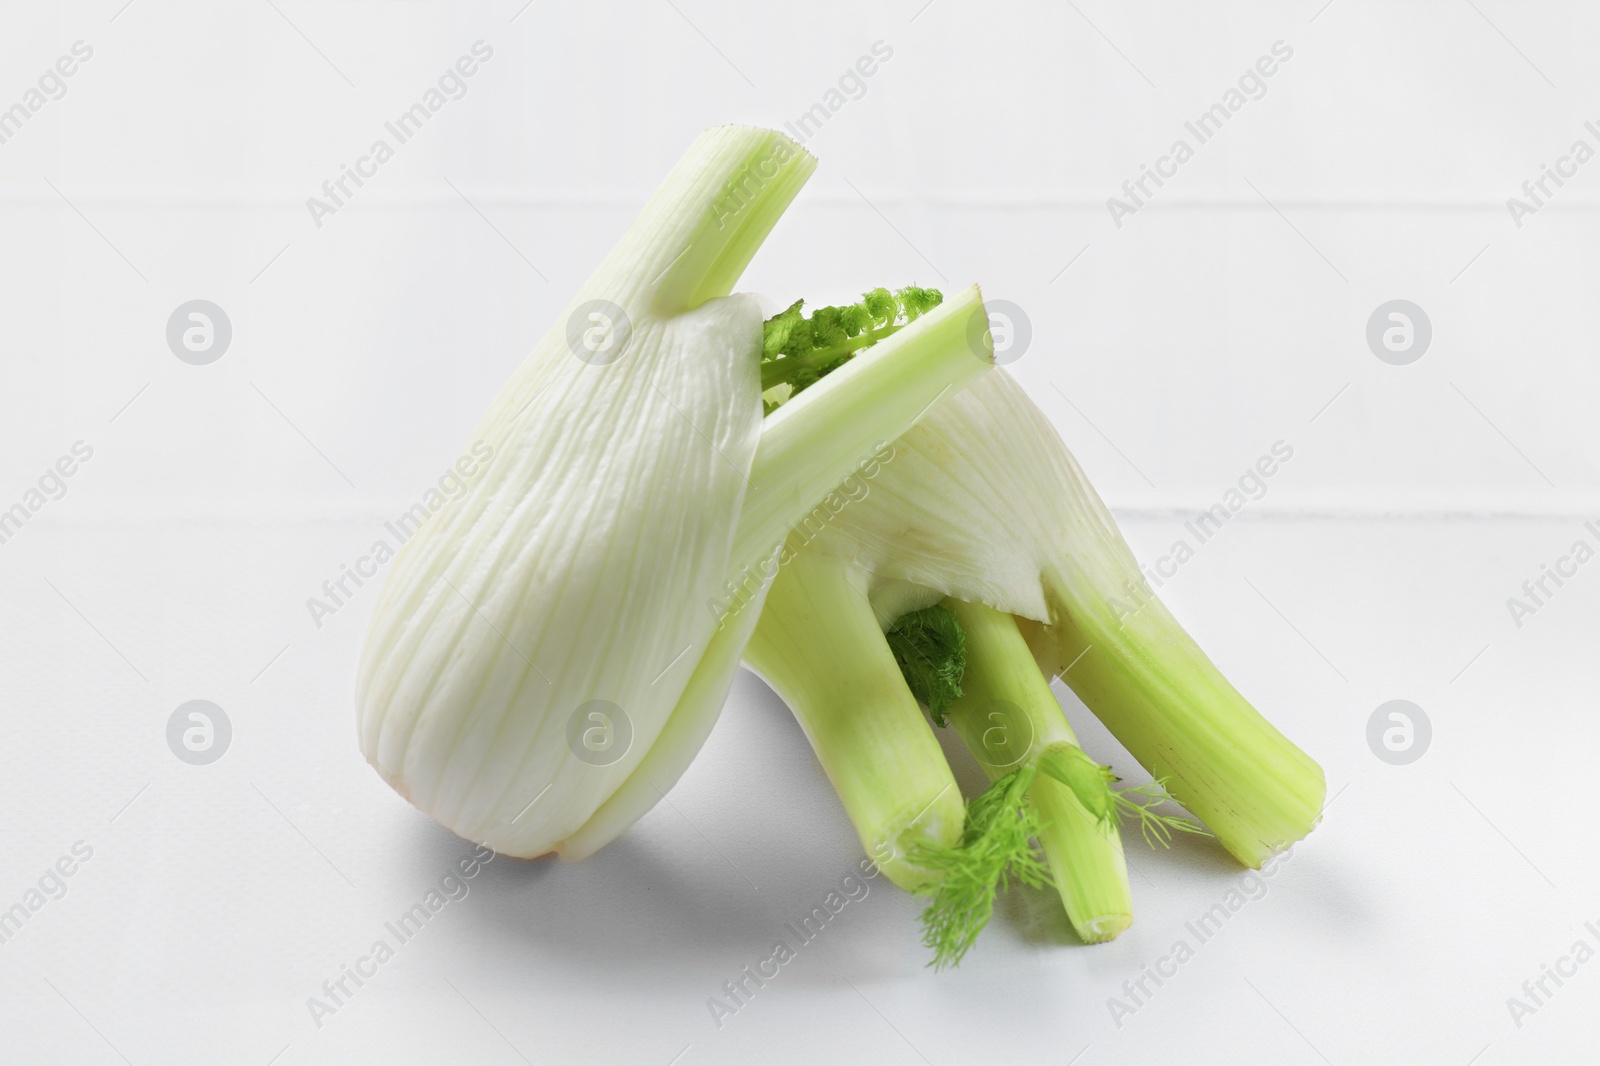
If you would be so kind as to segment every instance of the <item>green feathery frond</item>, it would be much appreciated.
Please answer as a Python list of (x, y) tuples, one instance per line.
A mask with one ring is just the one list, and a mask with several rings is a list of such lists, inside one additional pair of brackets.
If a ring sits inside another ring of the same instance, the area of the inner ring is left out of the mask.
[(952, 704), (963, 695), (960, 684), (965, 672), (965, 634), (955, 616), (947, 607), (940, 604), (906, 614), (899, 618), (885, 635), (890, 648), (914, 697), (928, 708), (935, 725), (946, 726), (946, 713)]
[(882, 287), (863, 294), (862, 302), (845, 307), (829, 306), (816, 309), (809, 318), (802, 314), (803, 299), (764, 322), (761, 370), (763, 393), (785, 383), (791, 388), (781, 399), (767, 401), (776, 407), (845, 362), (858, 351), (895, 332), (943, 302), (939, 290), (909, 286), (892, 293)]
[(959, 846), (948, 847), (919, 842), (912, 859), (943, 875), (920, 893), (931, 898), (922, 916), (924, 944), (935, 952), (931, 964), (936, 970), (958, 965), (991, 917), (997, 892), (1016, 883), (1039, 889), (1052, 884), (1049, 869), (1036, 853), (1033, 839), (1040, 829), (1037, 815), (1025, 795), (1036, 774), (1034, 766), (1026, 766), (995, 780), (988, 790), (968, 802), (966, 827)]
[(1155, 808), (1170, 802), (1175, 803), (1166, 790), (1166, 778), (1161, 778), (1146, 785), (1114, 791), (1115, 801), (1119, 812), (1125, 817), (1137, 819), (1143, 836), (1149, 846), (1170, 847), (1173, 832), (1212, 837), (1211, 832), (1202, 825), (1186, 818), (1156, 812)]

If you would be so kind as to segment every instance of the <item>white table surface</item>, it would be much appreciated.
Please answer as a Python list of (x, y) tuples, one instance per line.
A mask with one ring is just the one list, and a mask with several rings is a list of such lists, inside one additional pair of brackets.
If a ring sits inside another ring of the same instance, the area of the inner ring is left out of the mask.
[[(1324, 823), (1214, 937), (1200, 945), (1184, 925), (1249, 882), (1211, 842), (1180, 840), (1169, 853), (1131, 847), (1136, 924), (1110, 946), (1077, 946), (1052, 895), (1006, 897), (977, 949), (955, 973), (932, 974), (918, 940), (918, 903), (880, 879), (719, 1029), (705, 1003), (858, 863), (861, 849), (797, 727), (772, 692), (743, 674), (709, 743), (676, 790), (616, 844), (585, 863), (494, 861), (319, 1028), (306, 1002), (361, 954), (471, 848), (407, 806), (362, 761), (353, 742), (352, 671), (371, 595), (315, 630), (302, 604), (321, 572), (368, 540), (378, 519), (355, 523), (30, 526), (0, 572), (10, 736), (0, 779), (7, 849), (0, 899), (7, 906), (79, 839), (94, 855), (0, 952), (0, 1042), (7, 1062), (481, 1062), (987, 1062), (998, 1047), (1029, 1061), (1094, 1064), (1176, 1057), (1195, 1063), (1578, 1062), (1591, 1047), (1600, 965), (1586, 966), (1517, 1029), (1505, 1002), (1600, 919), (1591, 885), (1600, 872), (1584, 788), (1595, 745), (1595, 573), (1582, 572), (1518, 631), (1503, 604), (1526, 576), (1580, 534), (1577, 519), (1474, 521), (1244, 520), (1228, 525), (1168, 587), (1170, 603), (1235, 682), (1325, 766), (1333, 799)], [(223, 706), (235, 730), (229, 753), (209, 767), (181, 764), (164, 743), (167, 715), (193, 697)], [(1367, 716), (1392, 697), (1416, 701), (1435, 726), (1431, 749), (1410, 766), (1380, 763), (1365, 744)], [(1195, 957), (1119, 1028), (1107, 1002), (1184, 937)], [(1138, 769), (1070, 695), (1062, 700), (1089, 750), (1136, 777)], [(1125, 523), (1141, 556), (1167, 544), (1179, 520), (1147, 517)], [(977, 772), (958, 758), (964, 787)]]

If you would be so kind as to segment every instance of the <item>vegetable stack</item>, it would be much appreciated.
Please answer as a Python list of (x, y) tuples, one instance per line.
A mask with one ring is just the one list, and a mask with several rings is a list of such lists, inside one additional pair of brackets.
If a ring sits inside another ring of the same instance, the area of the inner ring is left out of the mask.
[[(793, 708), (865, 845), (897, 885), (929, 896), (924, 933), (939, 966), (959, 961), (989, 917), (1000, 886), (1054, 884), (1083, 940), (1111, 939), (1132, 921), (1118, 820), (1133, 818), (1156, 843), (1200, 826), (1155, 810), (1170, 797), (1194, 812), (1241, 862), (1255, 866), (1314, 826), (1324, 797), (1321, 771), (1234, 690), (1151, 593), (1107, 512), (1045, 419), (992, 360), (986, 312), (975, 286), (951, 296), (912, 286), (804, 315), (800, 301), (763, 323), (754, 297), (730, 294), (739, 276), (815, 167), (815, 160), (781, 133), (726, 126), (702, 134), (493, 402), (476, 431), (498, 458), (470, 492), (406, 544), (391, 567), (369, 629), (357, 681), (358, 727), (363, 754), (396, 791), (456, 833), (510, 855), (584, 857), (617, 837), (664, 795), (704, 744), (743, 656)], [(1108, 770), (1081, 750), (1048, 685), (1059, 674), (1158, 782), (1119, 792)], [(957, 730), (993, 783), (965, 805), (924, 712)]]

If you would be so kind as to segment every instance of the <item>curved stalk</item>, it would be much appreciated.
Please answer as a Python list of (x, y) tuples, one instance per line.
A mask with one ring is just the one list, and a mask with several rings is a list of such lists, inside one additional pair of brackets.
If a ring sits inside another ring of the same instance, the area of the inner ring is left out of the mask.
[(923, 843), (952, 847), (960, 837), (965, 814), (961, 796), (941, 750), (884, 639), (866, 595), (855, 586), (865, 577), (838, 559), (802, 551), (780, 569), (745, 655), (748, 663), (778, 692), (796, 716), (845, 808), (866, 852), (898, 887), (914, 891), (938, 875), (912, 858)]
[[(947, 598), (943, 604), (954, 613), (966, 636), (966, 668), (961, 684), (963, 695), (949, 708), (948, 717), (991, 780), (997, 780), (1023, 767), (1033, 768), (1042, 752), (1055, 745), (1077, 746), (1077, 740), (1011, 615), (980, 605)], [(1131, 894), (1117, 821), (1087, 808), (1074, 791), (1053, 776), (1036, 774), (1026, 792), (1039, 818), (1039, 836), (1068, 916), (1079, 937), (1090, 944), (1108, 941), (1127, 929), (1132, 920)]]
[[(1131, 560), (1125, 566), (1092, 568), (1070, 562), (1046, 571), (1045, 584), (1053, 630), (1062, 658), (1073, 664), (1062, 678), (1151, 775), (1163, 781), (1174, 799), (1198, 817), (1242, 864), (1253, 868), (1306, 835), (1319, 821), (1326, 787), (1320, 765), (1276, 729), (1234, 688), (1157, 598), (1130, 578), (1118, 587), (1116, 576), (1139, 573)], [(1113, 527), (1107, 541), (1127, 551)]]

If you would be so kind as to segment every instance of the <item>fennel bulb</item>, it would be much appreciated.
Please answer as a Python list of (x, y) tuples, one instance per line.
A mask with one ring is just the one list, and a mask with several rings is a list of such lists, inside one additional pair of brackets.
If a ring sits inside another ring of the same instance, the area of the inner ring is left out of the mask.
[(871, 493), (818, 533), (813, 550), (840, 556), (878, 576), (879, 596), (908, 606), (904, 582), (930, 600), (945, 596), (994, 608), (1039, 625), (1023, 625), (1041, 665), (1064, 680), (1139, 762), (1241, 862), (1253, 868), (1306, 835), (1319, 820), (1325, 791), (1323, 770), (1241, 697), (1154, 595), (1108, 511), (1046, 418), (1007, 373), (997, 368), (942, 404), (894, 445), (898, 455), (874, 481)]
[(737, 576), (764, 571), (787, 529), (879, 442), (901, 435), (941, 394), (981, 373), (990, 354), (972, 349), (966, 326), (983, 307), (974, 287), (762, 420), (763, 324), (753, 297), (728, 295), (741, 272), (815, 166), (813, 158), (780, 133), (724, 126), (701, 136), (492, 403), (473, 435), (493, 445), (498, 461), (471, 492), (405, 544), (390, 568), (367, 635), (357, 681), (358, 733), (363, 754), (395, 790), (457, 834), (514, 856), (587, 855), (626, 829), (671, 787), (705, 739), (725, 695), (771, 576), (757, 582), (749, 608), (722, 620), (706, 607)]

